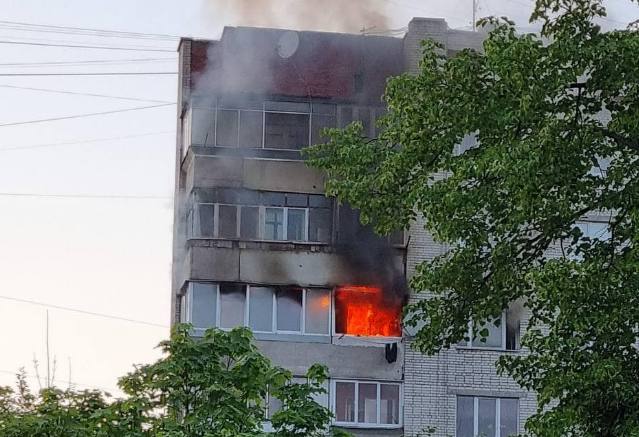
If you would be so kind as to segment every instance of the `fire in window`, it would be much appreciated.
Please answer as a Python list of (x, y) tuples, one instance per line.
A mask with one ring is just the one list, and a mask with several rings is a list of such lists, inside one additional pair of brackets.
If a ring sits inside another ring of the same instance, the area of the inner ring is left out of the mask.
[(371, 286), (343, 286), (337, 288), (335, 294), (335, 333), (358, 336), (401, 337), (401, 323), (402, 301), (395, 296), (387, 296), (381, 287)]

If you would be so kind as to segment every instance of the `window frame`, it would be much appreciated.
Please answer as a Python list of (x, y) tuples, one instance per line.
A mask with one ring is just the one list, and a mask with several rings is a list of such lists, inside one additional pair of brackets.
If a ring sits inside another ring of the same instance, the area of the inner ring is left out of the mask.
[[(403, 399), (404, 395), (402, 383), (397, 381), (364, 380), (350, 379), (343, 379), (331, 379), (330, 390), (330, 409), (334, 416), (332, 420), (332, 424), (338, 426), (352, 428), (397, 429), (403, 427), (403, 418), (404, 406)], [(336, 383), (354, 383), (355, 387), (354, 400), (354, 422), (346, 422), (338, 421), (335, 410), (336, 404), (336, 396), (337, 392), (336, 387)], [(381, 385), (393, 385), (399, 387), (399, 392), (398, 407), (399, 411), (397, 424), (388, 424), (380, 423), (381, 419)], [(358, 408), (359, 396), (359, 383), (366, 384), (376, 384), (376, 416), (377, 422), (373, 423), (359, 422), (359, 412)]]
[[(307, 301), (306, 297), (308, 290), (323, 290), (327, 293), (332, 294), (332, 290), (326, 288), (312, 287), (298, 287), (302, 292), (301, 323), (300, 331), (277, 330), (277, 302), (276, 291), (279, 286), (275, 285), (261, 284), (245, 284), (239, 283), (244, 289), (245, 296), (242, 327), (246, 327), (250, 329), (250, 299), (251, 287), (260, 288), (272, 288), (274, 292), (272, 294), (272, 305), (271, 307), (272, 323), (270, 331), (256, 330), (251, 331), (260, 334), (272, 334), (295, 335), (331, 337), (330, 327), (332, 323), (332, 300), (329, 298), (328, 319), (328, 328), (326, 333), (321, 333), (307, 332), (306, 321)], [(200, 281), (190, 281), (184, 294), (180, 297), (181, 301), (180, 306), (184, 309), (181, 313), (181, 322), (186, 323), (191, 323), (192, 319), (193, 299), (192, 284), (198, 283), (214, 285), (216, 294), (215, 323), (213, 327), (226, 331), (233, 329), (220, 326), (221, 312), (220, 287), (220, 283)], [(197, 331), (205, 331), (201, 328), (197, 328)]]
[[(501, 346), (489, 346), (484, 343), (478, 338), (476, 342), (473, 342), (473, 327), (474, 323), (471, 319), (468, 323), (468, 330), (467, 332), (469, 340), (467, 342), (463, 340), (466, 344), (457, 344), (456, 347), (462, 349), (479, 349), (484, 350), (507, 351), (512, 351), (506, 348), (507, 342), (507, 327), (506, 325), (507, 321), (506, 317), (508, 312), (505, 309), (502, 313), (500, 326), (499, 327), (501, 334)], [(517, 349), (511, 350), (516, 351)]]
[(455, 432), (454, 436), (458, 437), (457, 421), (458, 413), (458, 399), (461, 397), (473, 398), (473, 435), (477, 437), (479, 429), (479, 402), (480, 398), (487, 399), (495, 399), (495, 436), (485, 436), (488, 437), (501, 437), (501, 399), (507, 399), (511, 400), (513, 399), (517, 401), (516, 422), (517, 433), (519, 433), (520, 427), (520, 398), (515, 396), (509, 397), (499, 397), (475, 395), (457, 395), (455, 398)]
[[(311, 243), (316, 244), (328, 244), (322, 242), (309, 240), (310, 232), (310, 213), (311, 207), (274, 206), (249, 204), (234, 204), (218, 202), (196, 202), (192, 212), (186, 215), (191, 217), (191, 223), (186, 226), (191, 230), (190, 235), (196, 239), (211, 239), (234, 240), (276, 242)], [(269, 239), (265, 238), (266, 219), (266, 209), (283, 209), (283, 239)], [(241, 232), (242, 208), (258, 208), (258, 221), (257, 238), (253, 239), (246, 239), (241, 237)], [(219, 216), (220, 206), (228, 206), (236, 208), (236, 231), (234, 237), (222, 237), (219, 232), (220, 222)], [(289, 210), (299, 210), (304, 212), (303, 240), (292, 240), (288, 239), (288, 218)], [(214, 209), (213, 216), (213, 236), (202, 236), (200, 231), (201, 227), (199, 210), (201, 205), (212, 205)]]
[[(331, 325), (330, 329), (332, 337), (347, 338), (351, 339), (374, 338), (381, 341), (386, 340), (394, 340), (401, 339), (404, 331), (404, 327), (401, 320), (400, 321), (400, 327), (402, 335), (396, 337), (388, 336), (370, 336), (356, 335), (344, 333), (340, 333), (336, 332), (336, 313), (335, 315), (336, 306), (335, 301), (337, 292), (337, 288), (333, 288), (331, 291), (331, 317), (330, 315)], [(400, 311), (400, 320), (402, 316)]]

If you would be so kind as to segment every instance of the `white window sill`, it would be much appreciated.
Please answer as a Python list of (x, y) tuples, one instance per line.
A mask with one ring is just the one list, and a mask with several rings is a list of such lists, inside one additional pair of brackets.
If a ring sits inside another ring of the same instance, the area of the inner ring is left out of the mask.
[(404, 426), (401, 424), (381, 424), (361, 423), (339, 422), (335, 421), (331, 425), (343, 428), (369, 429), (400, 429)]
[(467, 351), (483, 351), (503, 353), (518, 353), (522, 349), (511, 350), (502, 348), (494, 347), (471, 346), (463, 346), (457, 345), (454, 347), (456, 350)]

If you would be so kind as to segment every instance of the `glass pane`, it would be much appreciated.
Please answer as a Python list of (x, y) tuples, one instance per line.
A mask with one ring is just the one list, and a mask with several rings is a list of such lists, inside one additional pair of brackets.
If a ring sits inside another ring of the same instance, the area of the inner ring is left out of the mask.
[(257, 331), (272, 332), (273, 328), (272, 322), (273, 320), (273, 289), (266, 287), (250, 287), (249, 302), (249, 326), (252, 330)]
[(500, 436), (503, 437), (507, 437), (517, 435), (518, 431), (518, 399), (500, 399), (500, 429), (501, 427)]
[(399, 424), (399, 385), (381, 384), (380, 399), (380, 424)]
[(335, 417), (337, 422), (355, 422), (355, 417), (354, 413), (355, 407), (355, 383), (347, 382), (336, 382), (335, 405)]
[[(486, 347), (501, 348), (503, 341), (502, 335), (504, 327), (502, 322), (499, 327), (494, 325), (491, 320), (480, 327), (475, 335), (477, 336), (473, 340), (473, 347)], [(479, 335), (479, 332), (485, 328), (488, 330), (488, 336), (484, 338)]]
[(244, 312), (246, 296), (244, 286), (240, 285), (222, 284), (224, 285), (220, 285), (220, 327), (225, 328), (232, 328), (244, 325)]
[(305, 241), (305, 231), (306, 211), (301, 209), (288, 209), (287, 234), (287, 240), (294, 241)]
[(358, 422), (363, 423), (377, 423), (377, 384), (359, 383), (358, 400)]
[(263, 120), (263, 112), (259, 111), (241, 111), (240, 116), (239, 146), (246, 148), (261, 148), (262, 144)]
[(198, 204), (199, 224), (199, 231), (196, 227), (195, 231), (195, 235), (199, 237), (214, 237), (214, 205), (210, 204)]
[(283, 406), (283, 405), (282, 401), (269, 394), (268, 401), (268, 418), (271, 419), (275, 413), (281, 410)]
[(264, 147), (298, 150), (309, 145), (309, 114), (303, 114), (277, 113), (265, 112), (265, 142)]
[(237, 206), (219, 205), (219, 213), (218, 236), (221, 238), (237, 238)]
[(478, 429), (479, 436), (495, 437), (496, 401), (496, 399), (492, 398), (479, 398), (478, 419), (479, 424)]
[(306, 291), (306, 304), (305, 315), (306, 333), (317, 334), (329, 334), (330, 299), (330, 290), (310, 289)]
[(217, 115), (217, 146), (230, 146), (235, 147), (238, 143), (238, 111), (234, 110), (218, 110)]
[(474, 429), (474, 398), (466, 396), (458, 396), (457, 399), (456, 426), (456, 437), (473, 437)]
[(292, 288), (281, 288), (277, 293), (277, 330), (282, 331), (288, 331), (301, 332), (302, 301), (302, 289)]
[(265, 213), (265, 225), (264, 238), (268, 240), (284, 240), (283, 229), (283, 208), (266, 208)]
[(192, 133), (192, 144), (197, 145), (213, 145), (215, 138), (215, 111), (210, 109), (193, 108), (192, 115), (191, 129)]
[(335, 127), (336, 123), (336, 118), (333, 116), (313, 115), (312, 119), (312, 123), (311, 144), (320, 144), (328, 142), (328, 137), (322, 135), (323, 130), (326, 128), (330, 128)]
[(309, 210), (309, 235), (308, 239), (309, 241), (330, 243), (331, 239), (332, 219), (332, 211), (329, 209), (319, 209), (313, 208)]
[(250, 207), (242, 206), (241, 209), (240, 235), (242, 239), (258, 239), (258, 233), (259, 211), (258, 207)]
[(217, 295), (217, 286), (214, 284), (196, 283), (192, 283), (191, 322), (195, 328), (206, 329), (215, 326)]

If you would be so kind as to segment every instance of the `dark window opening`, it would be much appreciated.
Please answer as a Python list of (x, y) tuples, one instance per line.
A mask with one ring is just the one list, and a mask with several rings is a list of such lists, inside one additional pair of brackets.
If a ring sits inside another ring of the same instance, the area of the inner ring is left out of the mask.
[(219, 205), (219, 226), (218, 233), (220, 238), (237, 238), (237, 206)]
[(258, 239), (259, 207), (249, 207), (243, 206), (241, 209), (240, 234), (241, 238), (246, 239)]
[(245, 148), (261, 148), (262, 144), (263, 129), (263, 113), (256, 111), (241, 111), (240, 116), (239, 146)]
[(216, 144), (219, 146), (236, 147), (238, 143), (238, 111), (234, 110), (218, 110), (217, 115), (217, 140)]
[(264, 147), (285, 149), (298, 150), (309, 145), (309, 114), (278, 113), (265, 112), (265, 126), (266, 130), (265, 135)]

